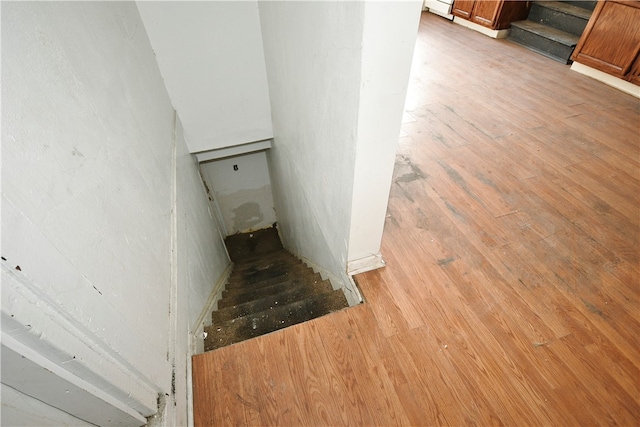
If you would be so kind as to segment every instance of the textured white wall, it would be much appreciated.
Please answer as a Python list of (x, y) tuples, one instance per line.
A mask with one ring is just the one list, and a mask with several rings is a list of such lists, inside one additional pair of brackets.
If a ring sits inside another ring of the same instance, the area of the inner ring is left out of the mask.
[(364, 260), (360, 267), (376, 267), (375, 260), (379, 254), (395, 160), (395, 156), (408, 84), (411, 65), (422, 5), (421, 1), (372, 2), (366, 3), (364, 25), (356, 156), (348, 256), (350, 262)]
[(137, 3), (171, 99), (183, 122), (188, 145), (191, 152), (196, 152), (272, 138), (272, 132), (268, 89), (266, 77), (257, 1), (213, 1), (191, 2), (177, 1), (159, 2), (141, 1)]
[[(226, 225), (226, 230), (229, 235), (237, 233), (261, 229), (271, 226), (276, 221), (270, 176), (265, 152), (262, 151), (213, 161), (201, 164), (201, 168), (208, 185), (213, 192), (219, 206)], [(234, 171), (234, 165), (239, 169)]]
[[(207, 203), (194, 160), (188, 153), (179, 128), (174, 140), (174, 112), (135, 4), (126, 2), (19, 2), (2, 4), (2, 250), (3, 261), (2, 330), (79, 378), (90, 382), (145, 416), (155, 412), (157, 394), (171, 392), (172, 361), (176, 360), (177, 381), (186, 381), (187, 336), (213, 285), (229, 263), (207, 209)], [(177, 396), (181, 420), (186, 416), (186, 396)], [(177, 260), (171, 258), (172, 247), (178, 251)], [(170, 304), (178, 311), (171, 317)], [(172, 212), (177, 225), (172, 228)]]
[(268, 152), (278, 222), (285, 246), (298, 255), (307, 258), (341, 279), (345, 280), (354, 175), (359, 100), (364, 2), (265, 2), (260, 4), (260, 15), (266, 60), (274, 130), (273, 148)]
[(270, 162), (278, 221), (285, 245), (298, 254), (313, 261), (324, 269), (345, 280), (349, 261), (366, 261), (359, 266), (368, 269), (378, 267), (379, 252), (409, 72), (421, 6), (420, 2), (331, 2), (260, 2), (260, 15), (267, 67), (274, 131), (273, 147), (268, 154)]

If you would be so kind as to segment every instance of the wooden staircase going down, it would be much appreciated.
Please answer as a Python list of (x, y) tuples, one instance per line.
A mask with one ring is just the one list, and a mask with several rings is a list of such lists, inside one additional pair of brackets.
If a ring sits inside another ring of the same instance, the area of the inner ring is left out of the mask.
[(216, 310), (212, 314), (212, 326), (205, 327), (206, 337), (204, 343), (206, 352), (212, 350), (262, 335), (348, 307), (346, 299), (342, 290), (334, 290), (328, 280), (323, 280), (319, 275), (282, 247), (276, 229), (272, 228), (250, 233), (229, 236), (226, 241), (230, 256), (235, 264), (228, 283)]

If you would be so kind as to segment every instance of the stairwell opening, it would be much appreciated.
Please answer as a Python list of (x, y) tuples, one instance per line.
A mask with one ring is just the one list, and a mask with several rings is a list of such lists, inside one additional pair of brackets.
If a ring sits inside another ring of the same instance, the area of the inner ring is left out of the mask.
[(279, 236), (266, 151), (258, 151), (200, 162), (201, 175), (209, 196), (212, 214), (218, 225), (233, 267), (228, 280), (223, 289), (217, 296), (210, 319), (204, 323), (204, 351), (209, 351), (272, 332), (346, 308), (349, 304), (343, 291), (284, 248)]

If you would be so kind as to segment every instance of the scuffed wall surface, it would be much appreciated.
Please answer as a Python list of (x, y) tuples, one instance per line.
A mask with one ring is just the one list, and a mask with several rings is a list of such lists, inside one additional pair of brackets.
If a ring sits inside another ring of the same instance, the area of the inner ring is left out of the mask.
[(278, 222), (285, 246), (298, 255), (307, 258), (336, 276), (344, 278), (346, 269), (355, 161), (355, 151), (360, 81), (360, 65), (364, 4), (357, 2), (265, 2), (259, 4), (274, 129), (273, 148), (268, 152)]
[[(171, 392), (174, 360), (178, 384), (186, 382), (187, 333), (213, 286), (224, 270), (226, 255), (209, 214), (197, 170), (182, 138), (174, 144), (174, 112), (135, 4), (127, 2), (2, 2), (2, 262), (11, 272), (12, 281), (3, 282), (3, 297), (8, 283), (15, 284), (10, 297), (2, 299), (3, 333), (9, 333), (35, 351), (110, 394), (146, 416), (155, 412), (157, 394)], [(172, 296), (172, 188), (178, 192), (179, 255), (177, 317), (170, 317), (169, 309)], [(186, 402), (181, 394), (178, 411), (184, 420)]]
[(276, 220), (276, 216), (268, 166), (265, 152), (257, 152), (209, 162), (201, 164), (204, 177), (217, 202), (224, 220), (226, 229), (228, 235), (256, 230), (270, 227)]
[[(164, 357), (167, 342), (169, 298), (170, 198), (173, 112), (135, 6), (127, 3), (26, 3), (3, 3), (2, 21), (2, 132), (3, 256), (16, 265), (74, 318), (145, 372), (156, 358)], [(24, 220), (45, 244), (26, 240), (16, 227)], [(141, 348), (125, 348), (123, 337), (134, 335)], [(128, 330), (113, 330), (114, 318), (122, 319)], [(50, 264), (50, 259), (61, 259), (61, 264)], [(14, 220), (10, 227), (4, 219)]]

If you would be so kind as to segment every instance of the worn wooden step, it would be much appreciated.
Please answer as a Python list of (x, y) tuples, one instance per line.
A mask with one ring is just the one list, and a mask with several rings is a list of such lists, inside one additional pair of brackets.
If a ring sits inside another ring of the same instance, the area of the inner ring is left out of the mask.
[(234, 273), (239, 272), (256, 269), (263, 269), (274, 263), (302, 263), (299, 259), (287, 251), (285, 250), (278, 251), (267, 254), (257, 259), (248, 260), (236, 262), (234, 266)]
[(329, 293), (322, 293), (286, 305), (280, 306), (247, 316), (227, 321), (217, 325), (213, 325), (205, 328), (207, 335), (205, 339), (205, 352), (285, 328), (289, 326), (304, 322), (344, 308), (348, 306), (344, 293), (340, 289)]
[(275, 227), (248, 233), (238, 234), (225, 237), (225, 242), (227, 249), (232, 261), (239, 262), (250, 259), (260, 258), (268, 254), (282, 249), (283, 248), (278, 235), (277, 229)]
[(296, 286), (301, 286), (314, 285), (323, 281), (319, 274), (315, 273), (309, 276), (296, 278), (266, 286), (251, 287), (225, 290), (222, 294), (222, 299), (218, 301), (218, 308), (220, 309), (244, 303), (250, 301), (260, 299), (270, 295), (278, 294)]
[(289, 304), (303, 299), (312, 295), (317, 295), (323, 293), (331, 293), (333, 289), (329, 281), (323, 281), (313, 285), (308, 285), (302, 284), (292, 287), (281, 293), (267, 296), (263, 298), (246, 302), (241, 304), (231, 306), (212, 312), (212, 321), (214, 325), (221, 323), (221, 322), (235, 318), (242, 317), (276, 307)]
[(233, 278), (248, 278), (257, 274), (271, 270), (284, 269), (295, 266), (304, 265), (300, 260), (277, 260), (258, 264), (253, 264), (244, 266), (238, 265), (234, 265), (234, 270), (230, 277)]
[(229, 278), (229, 282), (232, 282), (236, 284), (247, 283), (247, 284), (260, 282), (266, 280), (288, 273), (302, 273), (311, 268), (301, 263), (295, 264), (288, 264), (274, 263), (268, 267), (260, 270), (253, 270), (247, 271), (241, 274), (232, 274)]
[(245, 278), (240, 277), (230, 278), (226, 287), (227, 290), (236, 288), (261, 286), (270, 283), (272, 284), (277, 283), (278, 278), (284, 278), (280, 280), (288, 280), (301, 276), (310, 277), (314, 274), (313, 270), (305, 265), (301, 264), (301, 265), (284, 268), (280, 268), (254, 275), (249, 276)]
[(564, 63), (568, 63), (572, 53), (580, 37), (566, 32), (527, 20), (515, 22), (511, 23), (511, 31), (507, 40), (509, 40), (550, 58)]

